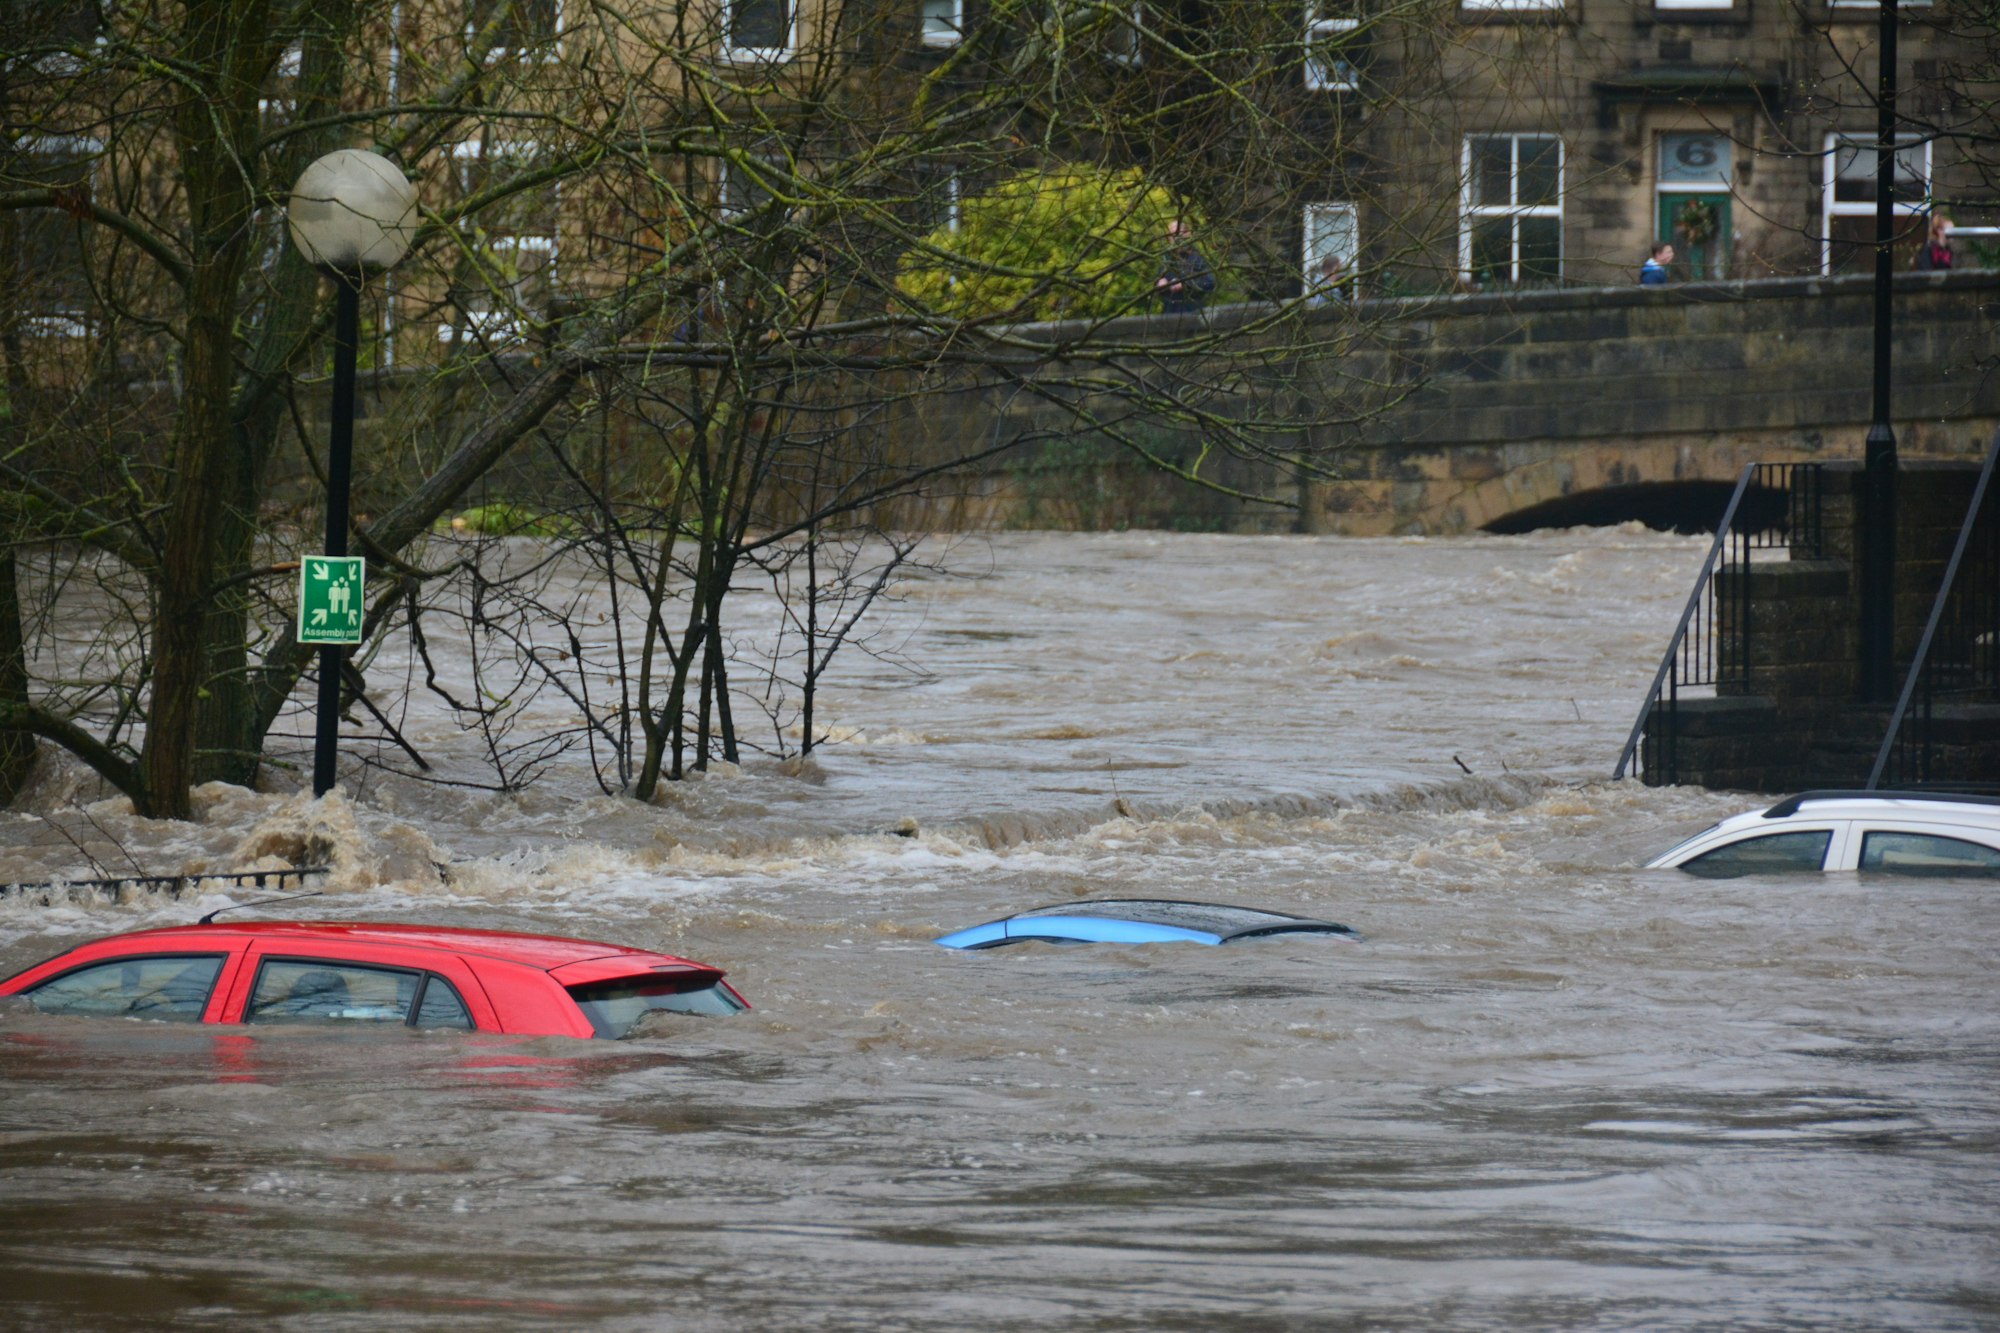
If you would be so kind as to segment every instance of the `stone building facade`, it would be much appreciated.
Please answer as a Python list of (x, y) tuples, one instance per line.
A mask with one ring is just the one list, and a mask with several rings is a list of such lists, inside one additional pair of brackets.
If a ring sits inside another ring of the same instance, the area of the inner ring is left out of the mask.
[[(1877, 7), (1868, 0), (1472, 0), (1392, 6), (1369, 0), (1122, 0), (1109, 7), (1077, 3), (1060, 51), (1106, 107), (1186, 96), (1185, 70), (1163, 56), (1168, 45), (1213, 52), (1236, 40), (1252, 53), (1231, 92), (1255, 101), (1262, 124), (1239, 142), (1200, 143), (1068, 121), (1049, 128), (1055, 150), (1136, 163), (1228, 221), (1215, 243), (1242, 267), (1242, 296), (1280, 298), (1315, 289), (1392, 296), (1544, 286), (1609, 286), (1633, 280), (1653, 241), (1675, 243), (1674, 279), (1732, 280), (1845, 271), (1865, 261), (1873, 224)], [(687, 92), (686, 70), (770, 71), (773, 105), (803, 86), (822, 96), (829, 62), (888, 102), (945, 66), (991, 73), (990, 49), (1041, 35), (1009, 0), (687, 0), (686, 4), (595, 7), (559, 0), (417, 0), (385, 7), (371, 39), (378, 47), (371, 95), (390, 107), (469, 58), (507, 67), (508, 91), (487, 98), (488, 123), (459, 122), (428, 156), (426, 194), (447, 207), (517, 175), (552, 148), (550, 125), (616, 90), (600, 70), (610, 61), (647, 69), (646, 97)], [(521, 334), (574, 292), (602, 287), (597, 273), (672, 242), (673, 220), (654, 207), (623, 214), (586, 190), (549, 187), (493, 212), (481, 256), (487, 290), (442, 294), (413, 283), (383, 308), (405, 355), (423, 340)], [(1906, 3), (1898, 65), (1910, 130), (1899, 160), (1899, 205), (1912, 243), (1933, 203), (1948, 207), (1962, 225), (2000, 222), (2000, 196), (1975, 140), (1990, 128), (1995, 53), (1944, 4)], [(77, 330), (89, 280), (76, 270), (71, 213), (58, 207), (17, 210), (6, 241), (46, 293), (38, 332)], [(919, 210), (950, 226), (963, 199), (1035, 155), (969, 144), (964, 134), (922, 162)], [(3, 183), (86, 189), (104, 142), (44, 124), (15, 136)], [(686, 215), (741, 212), (766, 188), (718, 143), (674, 143)], [(43, 37), (98, 41), (132, 16), (92, 0), (35, 8)], [(274, 124), (284, 120), (300, 69), (295, 51), (270, 72), (265, 101)], [(661, 130), (674, 131), (675, 107), (661, 105)], [(865, 151), (861, 137), (826, 153)]]
[[(1382, 167), (1386, 209), (1361, 209), (1358, 255), (1407, 287), (1435, 287), (1441, 278), (1480, 288), (1517, 284), (1605, 285), (1634, 280), (1654, 241), (1675, 244), (1674, 279), (1741, 279), (1844, 271), (1867, 264), (1874, 227), (1878, 8), (1865, 0), (1504, 0), (1461, 7), (1453, 24), (1376, 32), (1351, 88), (1334, 96), (1366, 100), (1373, 82), (1405, 89), (1369, 129), (1369, 153)], [(1899, 111), (1911, 121), (1898, 153), (1897, 208), (1905, 217), (1906, 268), (1926, 210), (1940, 202), (1963, 224), (2000, 221), (1989, 166), (1964, 135), (1982, 118), (1976, 72), (1995, 58), (1974, 36), (1954, 29), (1944, 6), (1907, 5), (1899, 29)], [(1424, 198), (1453, 215), (1413, 229)], [(1415, 232), (1443, 239), (1414, 251), (1397, 239)], [(1409, 95), (1407, 73), (1426, 70), (1422, 91)], [(1301, 245), (1312, 246), (1310, 221), (1301, 226)]]

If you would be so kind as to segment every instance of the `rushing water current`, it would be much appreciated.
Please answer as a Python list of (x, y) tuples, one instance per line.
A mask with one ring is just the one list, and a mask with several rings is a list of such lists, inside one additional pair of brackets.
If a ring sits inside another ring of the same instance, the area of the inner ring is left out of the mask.
[[(1710, 882), (1636, 867), (1672, 842), (1757, 798), (1605, 780), (1701, 557), (1699, 541), (1621, 529), (1440, 540), (1024, 535), (961, 543), (946, 576), (913, 576), (877, 622), (891, 658), (840, 658), (819, 711), (835, 742), (804, 765), (757, 760), (677, 786), (653, 807), (602, 794), (578, 760), (514, 797), (349, 771), (348, 798), (204, 788), (198, 824), (149, 823), (56, 773), (0, 825), (0, 881), (267, 864), (330, 846), (326, 897), (266, 911), (552, 931), (662, 948), (724, 966), (756, 1009), (615, 1043), (394, 1032), (250, 1031), (51, 1018), (0, 1005), (0, 1323), (10, 1328), (509, 1329), (1963, 1329), (2000, 1327), (2000, 911), (1979, 883), (1835, 876)], [(1366, 933), (1229, 946), (1038, 946), (959, 955), (929, 943), (945, 929), (1085, 894), (1211, 899), (1323, 916)], [(100, 933), (192, 919), (228, 897), (0, 900), (0, 975)], [(411, 713), (412, 742), (452, 760), (449, 719)]]

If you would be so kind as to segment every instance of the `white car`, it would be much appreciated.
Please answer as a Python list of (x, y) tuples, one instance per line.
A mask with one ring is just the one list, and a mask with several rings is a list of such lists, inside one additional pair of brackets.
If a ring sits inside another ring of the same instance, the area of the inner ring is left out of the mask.
[(1931, 792), (1812, 791), (1793, 796), (1769, 808), (1734, 816), (1687, 840), (1647, 864), (1649, 868), (1677, 868), (1703, 877), (1720, 878), (1784, 872), (1854, 870), (1902, 875), (2000, 877), (2000, 797)]

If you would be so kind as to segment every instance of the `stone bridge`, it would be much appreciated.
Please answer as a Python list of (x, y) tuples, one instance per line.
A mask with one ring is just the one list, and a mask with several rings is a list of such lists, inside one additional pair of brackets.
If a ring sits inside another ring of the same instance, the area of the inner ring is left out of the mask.
[[(1712, 529), (1732, 483), (1746, 462), (1860, 458), (1871, 412), (1873, 278), (1862, 276), (1456, 296), (1342, 307), (1324, 318), (1394, 316), (1343, 361), (1340, 378), (1408, 395), (1357, 427), (1313, 426), (1310, 445), (1331, 449), (1333, 477), (1302, 483), (1241, 463), (1221, 479), (1257, 494), (1283, 493), (1296, 508), (1251, 504), (1193, 490), (1112, 450), (1030, 448), (912, 518), (937, 526), (1153, 527), (1378, 534), (1524, 530), (1535, 526), (1639, 520), (1691, 530)], [(1962, 271), (1896, 277), (1893, 415), (1904, 459), (1977, 459), (2000, 418), (2000, 271)], [(954, 426), (991, 432), (998, 423), (974, 409)], [(1178, 321), (1155, 317), (1133, 325), (1172, 334)]]

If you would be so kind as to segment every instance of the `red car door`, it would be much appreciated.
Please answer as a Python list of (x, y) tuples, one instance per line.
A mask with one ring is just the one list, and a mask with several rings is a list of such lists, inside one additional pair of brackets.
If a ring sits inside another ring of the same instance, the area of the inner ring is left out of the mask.
[[(235, 987), (248, 941), (195, 933), (148, 932), (144, 939), (116, 938), (87, 944), (8, 978), (0, 988), (1, 995), (75, 986), (90, 987), (92, 978), (106, 978), (93, 996), (71, 996), (81, 1003), (63, 1006), (62, 1012), (117, 1014), (139, 1017), (195, 1017), (207, 1023), (219, 1022)], [(197, 1015), (184, 1007), (202, 992), (186, 993), (188, 987), (207, 986)], [(214, 964), (213, 979), (199, 975), (205, 959)], [(169, 1015), (157, 1007), (163, 998), (181, 1012)], [(117, 983), (121, 976), (138, 989), (121, 992)], [(171, 1000), (176, 987), (183, 991), (180, 1001)]]
[[(444, 1021), (418, 1023), (422, 1026), (465, 1027), (449, 1018), (461, 1006), (474, 1031), (501, 1031), (493, 1006), (472, 971), (460, 956), (435, 949), (358, 942), (261, 936), (252, 941), (238, 965), (218, 1020), (222, 1022), (408, 1022), (408, 1006), (415, 1003), (426, 1013), (436, 1011)], [(429, 978), (441, 979), (447, 990), (434, 994)]]

